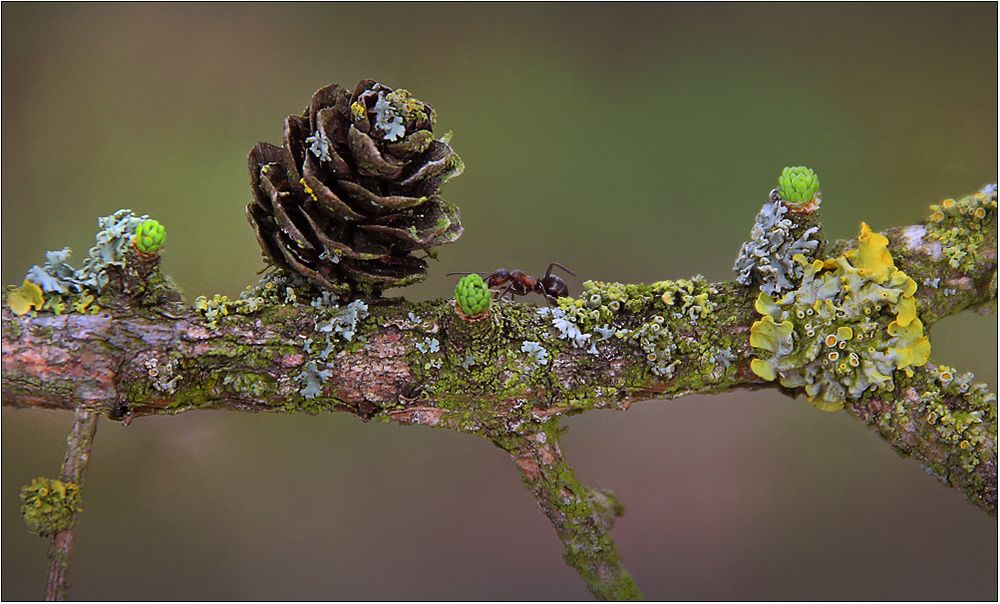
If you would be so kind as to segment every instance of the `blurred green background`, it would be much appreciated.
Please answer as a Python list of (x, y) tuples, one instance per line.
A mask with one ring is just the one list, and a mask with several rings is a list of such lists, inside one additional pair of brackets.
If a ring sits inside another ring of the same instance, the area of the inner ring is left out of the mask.
[[(409, 89), (436, 108), (468, 170), (444, 192), (462, 208), (465, 237), (444, 249), (426, 282), (405, 292), (413, 300), (451, 295), (449, 271), (515, 268), (538, 272), (555, 259), (589, 279), (648, 280), (704, 274), (711, 279), (730, 279), (733, 259), (783, 165), (804, 163), (818, 169), (829, 237), (853, 236), (861, 219), (879, 229), (920, 220), (929, 203), (975, 190), (997, 175), (997, 5), (362, 5), (2, 5), (3, 283), (14, 283), (49, 250), (71, 245), (79, 258), (92, 243), (97, 218), (123, 206), (151, 214), (169, 226), (165, 268), (190, 295), (239, 292), (263, 265), (242, 211), (249, 197), (244, 156), (256, 140), (280, 141), (282, 118), (305, 107), (313, 90), (334, 80), (350, 87), (364, 76)], [(581, 580), (561, 561), (559, 542), (502, 453), (473, 438), (429, 429), (363, 424), (347, 416), (296, 417), (204, 412), (99, 426), (73, 569), (75, 599), (587, 599)], [(649, 598), (681, 599), (996, 599), (997, 523), (893, 451), (858, 421), (770, 393), (736, 393), (640, 404), (627, 413), (597, 412), (571, 419), (564, 449), (587, 484), (616, 489), (628, 511), (613, 532), (623, 557)], [(69, 414), (3, 409), (2, 599), (41, 597), (47, 545), (20, 527), (18, 489), (33, 476), (58, 472)], [(967, 314), (945, 320), (932, 331), (935, 359), (973, 371), (997, 390), (997, 318)]]

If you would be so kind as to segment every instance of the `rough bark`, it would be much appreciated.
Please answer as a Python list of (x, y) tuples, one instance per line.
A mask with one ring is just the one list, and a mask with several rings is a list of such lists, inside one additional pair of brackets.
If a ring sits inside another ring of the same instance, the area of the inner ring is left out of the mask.
[[(125, 422), (141, 416), (207, 409), (283, 412), (345, 411), (362, 419), (432, 426), (480, 435), (512, 455), (526, 484), (564, 542), (567, 559), (599, 597), (640, 597), (637, 588), (621, 566), (607, 531), (618, 501), (606, 493), (581, 487), (559, 452), (557, 418), (600, 408), (626, 410), (633, 402), (743, 389), (776, 388), (793, 397), (800, 393), (763, 380), (750, 370), (749, 328), (759, 316), (753, 307), (757, 290), (734, 282), (707, 284), (715, 307), (698, 324), (668, 319), (664, 327), (690, 345), (674, 356), (675, 366), (667, 376), (650, 372), (646, 357), (627, 341), (611, 337), (589, 350), (560, 337), (550, 317), (534, 306), (508, 301), (495, 302), (487, 320), (471, 323), (457, 316), (451, 299), (414, 303), (399, 299), (373, 304), (350, 338), (339, 338), (320, 328), (339, 312), (335, 306), (285, 293), (286, 302), (255, 305), (217, 303), (197, 310), (179, 303), (179, 295), (150, 259), (140, 259), (119, 276), (97, 314), (14, 314), (5, 306), (2, 315), (2, 387), (4, 406), (83, 409)], [(921, 462), (944, 482), (990, 513), (997, 512), (996, 435), (971, 443), (942, 422), (942, 413), (971, 411), (974, 405), (996, 409), (981, 389), (941, 388), (936, 364), (929, 363), (908, 376), (897, 370), (893, 391), (869, 394), (845, 404), (847, 411), (875, 428), (895, 449)], [(973, 251), (978, 259), (971, 269), (953, 268), (924, 223), (885, 231), (896, 266), (917, 281), (940, 278), (941, 287), (920, 287), (916, 293), (918, 315), (928, 329), (941, 318), (972, 308), (996, 308), (997, 226), (995, 209)], [(732, 359), (722, 363), (706, 352), (722, 340), (731, 344)], [(827, 256), (858, 246), (857, 239), (826, 243)], [(540, 358), (523, 348), (531, 341), (546, 350)], [(648, 322), (654, 313), (645, 309), (631, 320)], [(927, 413), (929, 403), (945, 410)]]

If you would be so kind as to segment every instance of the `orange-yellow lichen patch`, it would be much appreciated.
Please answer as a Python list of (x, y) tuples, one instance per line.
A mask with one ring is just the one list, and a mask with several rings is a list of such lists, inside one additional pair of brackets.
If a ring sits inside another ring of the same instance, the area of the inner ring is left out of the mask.
[(14, 288), (8, 293), (8, 305), (15, 315), (23, 315), (32, 310), (38, 310), (42, 308), (45, 302), (41, 288), (34, 283), (26, 279), (20, 287)]

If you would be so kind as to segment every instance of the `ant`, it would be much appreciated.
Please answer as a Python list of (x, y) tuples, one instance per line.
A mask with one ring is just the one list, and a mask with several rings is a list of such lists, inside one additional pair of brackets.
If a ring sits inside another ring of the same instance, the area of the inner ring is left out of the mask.
[[(539, 278), (528, 275), (518, 270), (497, 269), (483, 278), (490, 289), (504, 287), (502, 291), (497, 294), (495, 298), (500, 299), (508, 293), (525, 296), (533, 292), (541, 294), (549, 306), (560, 297), (569, 296), (569, 288), (563, 279), (551, 273), (556, 266), (571, 275), (576, 276), (574, 272), (559, 263), (552, 262), (549, 266), (544, 276)], [(452, 272), (448, 275), (465, 274), (473, 274), (466, 272)]]

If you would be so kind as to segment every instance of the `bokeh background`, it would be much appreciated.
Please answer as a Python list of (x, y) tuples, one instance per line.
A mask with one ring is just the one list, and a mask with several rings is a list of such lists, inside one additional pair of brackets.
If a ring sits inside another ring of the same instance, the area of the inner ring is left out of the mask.
[[(154, 215), (170, 228), (164, 267), (190, 295), (239, 293), (263, 264), (242, 210), (248, 199), (245, 154), (257, 140), (280, 141), (282, 119), (306, 106), (312, 91), (334, 80), (349, 86), (366, 76), (409, 89), (434, 106), (468, 168), (444, 193), (461, 206), (465, 237), (442, 251), (426, 282), (405, 292), (413, 300), (451, 295), (450, 271), (514, 267), (537, 272), (556, 259), (587, 278), (647, 281), (702, 273), (713, 280), (730, 279), (733, 260), (782, 165), (806, 163), (821, 173), (828, 236), (851, 237), (862, 219), (879, 228), (921, 220), (929, 203), (967, 193), (997, 178), (997, 5), (972, 5), (350, 5), (10, 5), (2, 7), (2, 282), (17, 283), (46, 250), (71, 245), (79, 258), (91, 244), (97, 218), (123, 206)], [(90, 471), (73, 572), (76, 599), (587, 599), (581, 580), (561, 561), (559, 542), (502, 453), (471, 437), (422, 428), (364, 424), (347, 416), (302, 417), (203, 412), (118, 424), (102, 421)], [(615, 489), (628, 508), (614, 532), (622, 556), (649, 597), (673, 599), (996, 599), (997, 522), (896, 454), (860, 422), (770, 393), (734, 393), (636, 405), (629, 413), (595, 412), (570, 420), (564, 449), (587, 484)], [(41, 597), (46, 545), (19, 526), (18, 488), (34, 476), (58, 471), (68, 413), (2, 410), (2, 598)], [(933, 329), (934, 358), (975, 372), (996, 390), (997, 318), (967, 314), (944, 320)]]

